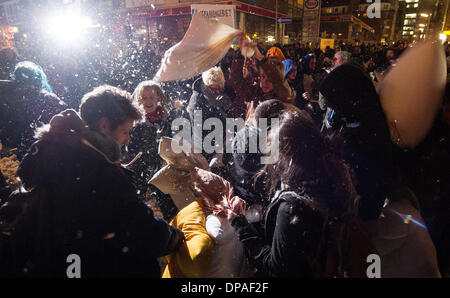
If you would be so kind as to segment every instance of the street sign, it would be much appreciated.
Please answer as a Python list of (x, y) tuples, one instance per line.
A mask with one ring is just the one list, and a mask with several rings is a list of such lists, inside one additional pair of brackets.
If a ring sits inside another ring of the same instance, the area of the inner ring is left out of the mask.
[(277, 19), (277, 23), (279, 24), (283, 24), (292, 23), (292, 18), (290, 17), (278, 17)]
[(216, 19), (220, 22), (229, 26), (236, 29), (236, 5), (231, 5), (197, 4), (192, 4), (191, 7), (192, 14), (198, 13), (205, 17), (210, 18)]

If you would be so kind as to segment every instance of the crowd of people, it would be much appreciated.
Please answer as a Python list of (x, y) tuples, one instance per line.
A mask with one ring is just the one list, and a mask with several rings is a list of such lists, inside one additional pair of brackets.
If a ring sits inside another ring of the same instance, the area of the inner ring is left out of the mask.
[[(101, 50), (68, 64), (41, 58), (45, 54), (33, 49), (1, 48), (0, 135), (2, 157), (15, 155), (20, 164), (17, 170), (18, 186), (13, 185), (1, 174), (0, 212), (0, 277), (67, 277), (67, 256), (75, 254), (82, 260), (81, 277), (151, 277), (155, 278), (256, 277), (367, 277), (367, 257), (373, 253), (381, 257), (381, 277), (449, 277), (450, 271), (450, 96), (447, 84), (441, 109), (427, 137), (415, 148), (401, 148), (393, 143), (376, 87), (394, 67), (408, 45), (399, 41), (392, 48), (379, 44), (339, 44), (323, 51), (316, 45), (297, 44), (268, 46), (249, 42), (240, 34), (237, 49), (231, 48), (217, 66), (184, 81), (160, 83), (151, 80), (158, 69), (163, 53), (156, 53), (147, 46), (139, 48), (133, 44), (113, 57), (101, 57)], [(180, 129), (172, 124), (181, 117), (193, 125), (202, 125), (201, 141), (207, 139), (212, 128), (207, 122), (211, 117), (223, 122), (223, 139), (211, 139), (213, 147), (231, 147), (234, 151), (198, 152), (174, 150), (174, 144), (192, 149), (196, 144), (182, 143), (176, 136)], [(228, 118), (243, 119), (243, 126), (228, 140), (225, 123)], [(260, 160), (274, 150), (278, 152), (277, 161), (266, 164)], [(241, 50), (247, 46), (255, 52), (251, 57), (244, 56)], [(271, 119), (267, 130), (260, 126), (261, 119)], [(195, 118), (199, 111), (203, 115), (199, 124)], [(450, 46), (445, 45), (446, 56), (450, 58)], [(252, 141), (260, 139), (256, 150)]]

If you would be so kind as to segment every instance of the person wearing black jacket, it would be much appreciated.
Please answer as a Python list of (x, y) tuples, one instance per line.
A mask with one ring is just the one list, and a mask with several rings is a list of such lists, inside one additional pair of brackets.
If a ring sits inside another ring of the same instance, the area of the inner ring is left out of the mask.
[(164, 218), (169, 221), (178, 211), (170, 197), (164, 194), (155, 187), (147, 183), (155, 173), (163, 167), (164, 163), (158, 152), (159, 142), (162, 137), (172, 137), (171, 125), (175, 115), (169, 111), (174, 110), (171, 103), (167, 98), (158, 84), (153, 81), (143, 81), (138, 85), (133, 93), (133, 102), (135, 106), (141, 107), (145, 114), (143, 118), (135, 125), (130, 134), (130, 140), (123, 158), (127, 163), (132, 161), (135, 158), (139, 158), (127, 167), (134, 173), (133, 178), (139, 193), (138, 196), (147, 201), (154, 198), (156, 202), (150, 202), (155, 207), (159, 208)]
[[(293, 106), (285, 104), (285, 108), (279, 112), (279, 129), (271, 127), (269, 139), (272, 141), (278, 138), (280, 143), (271, 142), (271, 151), (278, 145), (280, 158), (273, 164), (266, 165), (260, 173), (266, 173), (271, 192), (277, 190), (264, 214), (262, 234), (254, 224), (249, 224), (244, 215), (236, 215), (232, 220), (232, 225), (236, 230), (244, 246), (249, 260), (257, 269), (256, 277), (317, 277), (323, 272), (326, 261), (328, 234), (327, 228), (330, 222), (354, 214), (355, 200), (357, 196), (352, 183), (349, 167), (341, 160), (331, 144), (320, 132), (309, 115)], [(260, 114), (258, 110), (267, 109), (269, 115), (274, 116), (271, 110), (279, 108), (279, 101), (268, 101), (261, 104), (255, 113)]]
[(48, 123), (53, 116), (65, 109), (68, 106), (54, 94), (47, 81), (47, 77), (40, 66), (28, 61), (24, 61), (17, 64), (14, 71), (11, 75), (11, 81), (3, 81), (0, 85), (0, 141), (7, 151), (13, 149), (18, 159), (21, 160), (30, 146), (35, 141), (34, 136), (34, 132), (36, 128), (44, 124)]
[(66, 110), (52, 118), (49, 125), (39, 130), (39, 140), (32, 145), (19, 167), (18, 173), (24, 184), (25, 188), (31, 191), (30, 206), (18, 219), (14, 231), (11, 236), (12, 270), (10, 276), (19, 277), (67, 277), (68, 255), (77, 255), (81, 262), (80, 274), (82, 278), (89, 277), (161, 277), (157, 258), (169, 254), (177, 249), (184, 238), (182, 232), (161, 219), (154, 216), (152, 209), (145, 205), (137, 196), (135, 187), (129, 177), (128, 173), (120, 164), (120, 146), (129, 143), (129, 133), (135, 120), (140, 119), (140, 113), (131, 103), (131, 94), (111, 86), (102, 86), (83, 96), (80, 112), (81, 117), (73, 110)]

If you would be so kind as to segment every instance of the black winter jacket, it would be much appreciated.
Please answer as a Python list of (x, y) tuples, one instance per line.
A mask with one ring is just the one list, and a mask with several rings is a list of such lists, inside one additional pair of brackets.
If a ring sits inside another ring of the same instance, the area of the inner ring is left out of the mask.
[(60, 131), (51, 127), (49, 132), (32, 146), (20, 165), (18, 173), (28, 189), (35, 188), (31, 206), (21, 217), (12, 236), (13, 266), (15, 276), (66, 277), (66, 270), (69, 265), (66, 260), (69, 255), (76, 254), (81, 258), (81, 277), (160, 277), (160, 270), (156, 258), (169, 254), (178, 248), (183, 238), (181, 231), (159, 218), (154, 217), (151, 209), (138, 199), (135, 188), (125, 171), (118, 162), (120, 153), (117, 143), (109, 137), (93, 132), (79, 132), (78, 128), (70, 129), (70, 123), (61, 126), (71, 130)]

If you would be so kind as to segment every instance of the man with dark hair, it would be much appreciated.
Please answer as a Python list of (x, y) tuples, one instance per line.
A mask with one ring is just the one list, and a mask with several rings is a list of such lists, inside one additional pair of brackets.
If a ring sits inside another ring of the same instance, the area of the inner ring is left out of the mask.
[[(138, 199), (135, 188), (126, 171), (120, 164), (120, 146), (129, 143), (129, 133), (135, 121), (141, 118), (141, 114), (132, 104), (130, 94), (117, 88), (109, 86), (102, 86), (97, 88), (83, 97), (80, 109), (81, 118), (74, 110), (66, 110), (52, 118), (48, 125), (40, 129), (37, 142), (33, 144), (20, 164), (18, 173), (26, 189), (33, 189), (28, 209), (18, 218), (15, 230), (11, 237), (13, 257), (12, 276), (43, 277), (160, 277), (161, 272), (156, 259), (177, 250), (183, 239), (183, 234), (163, 220), (154, 216), (153, 211)], [(79, 260), (78, 264), (70, 264), (74, 258)]]
[(83, 96), (80, 107), (80, 116), (87, 124), (90, 129), (99, 131), (105, 134), (109, 134), (115, 139), (119, 146), (128, 145), (130, 138), (129, 132), (131, 131), (135, 121), (140, 120), (142, 116), (139, 110), (131, 104), (132, 100), (131, 94), (127, 92), (117, 88), (109, 86), (101, 86), (88, 93)]

